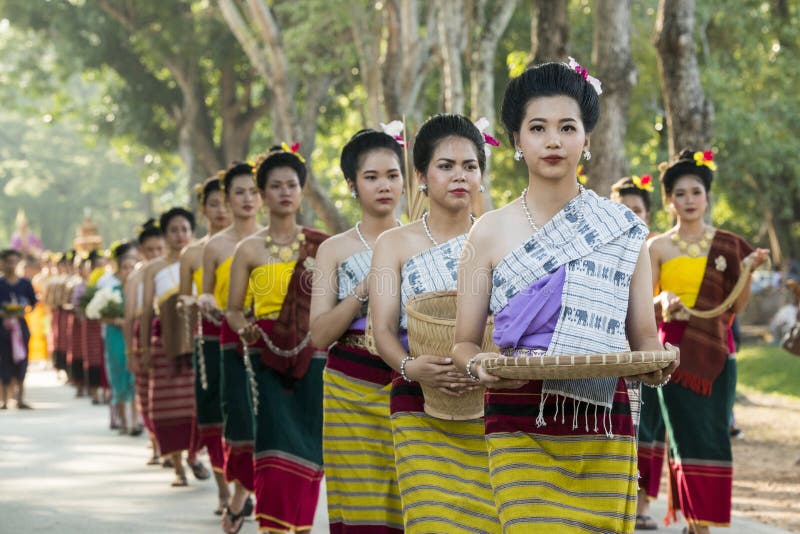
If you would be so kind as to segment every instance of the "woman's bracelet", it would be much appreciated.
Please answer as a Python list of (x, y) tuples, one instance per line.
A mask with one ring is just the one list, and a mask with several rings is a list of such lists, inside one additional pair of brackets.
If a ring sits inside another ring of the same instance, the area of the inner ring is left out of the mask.
[(644, 383), (649, 387), (656, 389), (654, 388), (661, 388), (669, 383), (671, 379), (671, 375), (672, 374), (668, 375), (664, 381), (658, 384), (654, 385)]
[(480, 378), (472, 372), (472, 367), (474, 363), (478, 360), (478, 355), (471, 358), (467, 363), (466, 368), (466, 374), (469, 378), (475, 382), (479, 382)]
[(350, 293), (357, 301), (363, 304), (366, 304), (369, 300), (369, 296), (360, 296), (354, 287), (353, 289)]
[(414, 358), (410, 356), (406, 356), (401, 362), (400, 367), (400, 373), (402, 378), (407, 382), (412, 382), (412, 380), (407, 376), (406, 371), (406, 366), (409, 361), (414, 359)]

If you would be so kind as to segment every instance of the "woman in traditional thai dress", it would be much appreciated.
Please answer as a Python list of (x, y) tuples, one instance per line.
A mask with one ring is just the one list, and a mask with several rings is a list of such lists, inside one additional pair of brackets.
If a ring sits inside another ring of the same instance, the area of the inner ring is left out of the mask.
[[(195, 441), (198, 448), (206, 447), (218, 489), (218, 505), (214, 513), (220, 516), (230, 496), (229, 488), (224, 476), (224, 456), (222, 446), (222, 420), (220, 392), (220, 367), (218, 341), (218, 335), (211, 342), (217, 344), (208, 356), (203, 349), (204, 339), (196, 336), (193, 358), (195, 377), (196, 428), (197, 434)], [(208, 220), (208, 235), (187, 246), (181, 253), (180, 264), (180, 290), (183, 312), (192, 315), (191, 311), (196, 304), (196, 296), (202, 292), (203, 276), (202, 262), (203, 248), (210, 238), (230, 225), (232, 220), (226, 205), (221, 179), (225, 171), (221, 171), (220, 175), (208, 178), (198, 189), (198, 201), (201, 214)], [(191, 324), (195, 329), (200, 325)]]
[(663, 418), (667, 430), (669, 450), (670, 497), (667, 521), (674, 520), (678, 509), (682, 512), (691, 533), (707, 533), (710, 526), (728, 526), (730, 521), (732, 482), (732, 458), (729, 429), (729, 416), (733, 400), (731, 381), (735, 380), (734, 348), (729, 331), (733, 316), (744, 308), (749, 298), (749, 280), (733, 305), (716, 318), (691, 317), (685, 309), (711, 310), (727, 298), (740, 276), (743, 259), (755, 269), (767, 258), (768, 250), (754, 249), (740, 237), (707, 224), (704, 220), (715, 165), (712, 152), (685, 150), (662, 171), (663, 197), (676, 218), (676, 226), (648, 242), (652, 267), (653, 282), (659, 292), (655, 300), (657, 313), (664, 318), (658, 328), (662, 340), (679, 346), (684, 355), (682, 365), (674, 374), (670, 383), (659, 391)]
[[(250, 400), (254, 415), (254, 477), (256, 500), (256, 516), (261, 532), (308, 532), (312, 526), (322, 478), (322, 373), (326, 358), (326, 352), (315, 348), (310, 341), (309, 317), (314, 259), (319, 245), (328, 236), (316, 230), (299, 226), (295, 221), (301, 202), (307, 169), (297, 153), (274, 148), (258, 167), (257, 184), (271, 215), (269, 226), (237, 247), (232, 264), (227, 320), (247, 345), (246, 364), (251, 366), (249, 381), (238, 385), (251, 393)], [(249, 322), (244, 313), (247, 291), (252, 293), (254, 322)], [(242, 517), (234, 514), (230, 530), (236, 532), (241, 526)]]
[(83, 320), (79, 308), (79, 302), (86, 289), (85, 278), (81, 269), (82, 259), (71, 250), (71, 270), (66, 285), (64, 306), (68, 313), (69, 344), (67, 357), (70, 371), (70, 381), (76, 388), (76, 398), (83, 398), (87, 391), (87, 381), (84, 363), (82, 325)]
[[(641, 388), (637, 383), (635, 389), (628, 388), (635, 425), (637, 429), (637, 452), (639, 476), (639, 487), (637, 495), (637, 505), (635, 530), (657, 530), (658, 526), (655, 520), (649, 514), (650, 500), (655, 500), (658, 495), (665, 452), (665, 432), (656, 388)], [(651, 204), (650, 193), (653, 189), (652, 177), (649, 175), (625, 177), (612, 184), (610, 199), (626, 206), (646, 224), (649, 225), (650, 209)], [(637, 403), (639, 408), (637, 421), (636, 414)], [(637, 394), (640, 402), (635, 402)]]
[(65, 253), (57, 255), (56, 264), (56, 274), (48, 281), (46, 294), (47, 304), (51, 310), (51, 329), (53, 341), (53, 354), (54, 366), (58, 371), (62, 371), (69, 376), (69, 369), (67, 363), (67, 355), (68, 351), (67, 336), (68, 314), (62, 307), (67, 275), (67, 265), (68, 261)]
[[(109, 384), (105, 373), (104, 346), (102, 323), (99, 319), (89, 319), (82, 310), (81, 315), (81, 337), (84, 372), (92, 404), (99, 405), (103, 402), (106, 390)], [(84, 261), (82, 266), (86, 273), (85, 291), (97, 291), (97, 282), (106, 271), (105, 266), (105, 260), (97, 251), (93, 249)], [(111, 428), (115, 427), (114, 420)]]
[[(526, 381), (501, 379), (488, 373), (479, 361), (499, 355), (480, 351), (489, 309), (494, 315), (494, 341), (506, 355), (606, 353), (630, 350), (661, 350), (652, 313), (652, 283), (645, 243), (647, 226), (624, 206), (584, 190), (575, 179), (581, 154), (588, 158), (589, 136), (599, 117), (599, 98), (584, 68), (550, 63), (531, 68), (509, 83), (503, 100), (502, 119), (517, 160), (525, 160), (528, 184), (518, 200), (483, 216), (472, 230), (459, 269), (459, 297), (454, 353), (457, 367), (489, 388), (485, 401), (485, 427), (491, 483), (504, 532), (630, 532), (634, 529), (637, 485), (635, 437), (625, 378)], [(671, 368), (635, 378), (660, 384)]]
[(146, 265), (164, 255), (165, 245), (163, 235), (157, 222), (153, 219), (149, 219), (138, 229), (137, 236), (138, 249), (143, 261), (137, 264), (123, 286), (125, 309), (123, 332), (125, 343), (128, 369), (133, 373), (136, 392), (135, 412), (131, 422), (137, 429), (140, 418), (150, 438), (152, 453), (147, 465), (160, 465), (160, 455), (153, 425), (148, 412), (149, 400), (149, 374), (142, 364), (139, 346), (139, 332), (141, 321), (143, 290), (142, 284)]
[(168, 315), (175, 316), (178, 312), (170, 307), (178, 303), (170, 297), (177, 295), (179, 288), (179, 258), (181, 250), (191, 241), (195, 218), (192, 213), (182, 208), (172, 208), (161, 215), (159, 223), (166, 245), (166, 255), (150, 262), (145, 268), (142, 285), (142, 309), (139, 330), (139, 343), (142, 367), (149, 372), (149, 401), (148, 408), (160, 454), (170, 460), (175, 471), (175, 478), (171, 485), (177, 487), (188, 485), (182, 461), (182, 451), (191, 449), (192, 427), (195, 409), (193, 384), (194, 380), (191, 359), (183, 355), (168, 354), (169, 343), (167, 337), (176, 333), (161, 326), (169, 320)]
[[(106, 366), (111, 388), (111, 404), (120, 428), (120, 434), (130, 433), (134, 435), (140, 434), (141, 430), (136, 428), (135, 411), (133, 407), (135, 395), (135, 387), (133, 375), (128, 369), (126, 358), (126, 347), (123, 331), (124, 317), (117, 317), (102, 320), (106, 324), (104, 343)], [(111, 286), (124, 302), (123, 287), (138, 261), (136, 250), (130, 243), (121, 243), (115, 247), (112, 252), (115, 269), (113, 282)], [(128, 419), (129, 412), (134, 417)]]
[(435, 418), (425, 413), (421, 384), (455, 397), (474, 387), (463, 373), (457, 370), (449, 355), (431, 355), (409, 356), (404, 334), (407, 328), (406, 303), (411, 297), (430, 292), (456, 289), (456, 265), (472, 223), (470, 209), (472, 198), (478, 195), (486, 159), (483, 134), (466, 118), (459, 115), (436, 115), (422, 126), (415, 139), (413, 157), (417, 181), (429, 199), (429, 210), (419, 221), (383, 233), (376, 243), (370, 277), (370, 310), (378, 352), (385, 362), (401, 375), (392, 382), (390, 406), (392, 429), (405, 532), (500, 532), (490, 485), (482, 419), (454, 421)]
[(239, 338), (227, 323), (223, 315), (227, 306), (230, 278), (230, 269), (236, 245), (262, 228), (257, 219), (263, 203), (256, 184), (252, 166), (247, 163), (233, 163), (222, 176), (222, 187), (232, 224), (209, 239), (203, 249), (202, 280), (202, 294), (197, 298), (202, 316), (202, 355), (205, 360), (206, 373), (212, 367), (219, 369), (218, 382), (223, 438), (223, 475), (226, 483), (233, 483), (234, 489), (224, 504), (223, 530), (230, 527), (229, 516), (234, 514), (251, 515), (254, 505), (249, 496), (253, 491), (253, 445), (252, 414), (247, 401), (246, 373), (241, 354), (237, 349)]
[(329, 522), (332, 534), (355, 532), (393, 533), (403, 531), (402, 515), (389, 417), (389, 394), (393, 370), (376, 355), (369, 352), (364, 337), (368, 296), (368, 279), (373, 247), (378, 236), (385, 231), (398, 226), (395, 209), (402, 195), (403, 186), (401, 145), (389, 134), (372, 130), (362, 130), (353, 136), (341, 152), (341, 168), (352, 194), (361, 208), (361, 220), (351, 229), (330, 238), (321, 245), (316, 257), (316, 271), (310, 312), (312, 344), (318, 347), (330, 347), (324, 375), (324, 409), (323, 446)]

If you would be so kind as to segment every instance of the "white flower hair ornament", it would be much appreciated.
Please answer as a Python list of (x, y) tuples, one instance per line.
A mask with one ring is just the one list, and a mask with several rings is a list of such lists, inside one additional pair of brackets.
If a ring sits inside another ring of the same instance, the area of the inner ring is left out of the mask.
[(387, 124), (379, 123), (380, 126), (383, 132), (390, 136), (394, 138), (400, 146), (405, 146), (405, 141), (402, 135), (404, 130), (404, 123), (400, 120), (393, 120)]
[(484, 139), (484, 148), (487, 159), (490, 155), (491, 151), (490, 146), (500, 146), (499, 141), (484, 131), (489, 128), (490, 124), (486, 117), (480, 117), (474, 124), (481, 133)]
[(568, 67), (574, 70), (586, 80), (595, 90), (598, 95), (602, 95), (602, 89), (600, 80), (590, 75), (589, 74), (587, 69), (579, 64), (573, 57), (569, 57)]

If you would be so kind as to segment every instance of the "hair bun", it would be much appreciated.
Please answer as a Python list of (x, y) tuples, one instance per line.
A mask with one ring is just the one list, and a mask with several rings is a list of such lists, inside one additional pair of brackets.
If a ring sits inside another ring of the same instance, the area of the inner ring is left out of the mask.
[(677, 159), (680, 160), (693, 160), (694, 156), (695, 150), (688, 148), (684, 148), (680, 153)]
[(659, 163), (658, 168), (659, 172), (664, 173), (667, 169), (669, 167), (669, 163), (666, 161), (662, 161), (664, 162)]

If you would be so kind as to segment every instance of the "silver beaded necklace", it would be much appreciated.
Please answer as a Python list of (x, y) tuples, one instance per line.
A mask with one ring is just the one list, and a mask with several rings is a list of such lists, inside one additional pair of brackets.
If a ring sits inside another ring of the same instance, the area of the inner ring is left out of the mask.
[[(360, 230), (360, 226), (362, 221), (358, 221), (354, 228), (357, 235), (359, 239), (367, 250), (371, 252), (372, 250), (371, 246), (369, 245), (364, 236)], [(401, 220), (396, 219), (397, 226), (402, 226)]]
[[(522, 192), (520, 197), (523, 210), (530, 225), (534, 232), (535, 233), (539, 232), (541, 229), (535, 222), (531, 211), (528, 206), (526, 198), (529, 189), (527, 186)], [(578, 184), (579, 191), (579, 195), (581, 202), (581, 206), (579, 209), (579, 217), (583, 217), (583, 207), (585, 203), (585, 196), (584, 198), (585, 189), (582, 184)]]
[(372, 249), (361, 232), (360, 229), (361, 221), (358, 221), (355, 226), (355, 231), (358, 237), (364, 246), (368, 251), (372, 251)]
[[(427, 236), (434, 246), (438, 246), (439, 244), (433, 237), (427, 222), (429, 212), (425, 212), (422, 217), (423, 228)], [(474, 215), (470, 214), (471, 223), (474, 223), (475, 219)]]

